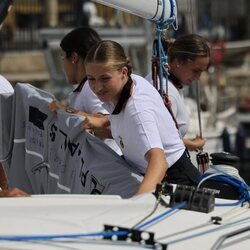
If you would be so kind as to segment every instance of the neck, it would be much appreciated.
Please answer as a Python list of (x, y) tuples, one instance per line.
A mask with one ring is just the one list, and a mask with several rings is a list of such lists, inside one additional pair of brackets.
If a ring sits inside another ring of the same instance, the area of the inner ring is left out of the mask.
[(115, 108), (112, 114), (119, 114), (125, 105), (131, 95), (132, 81), (131, 77), (128, 77), (126, 82), (123, 86), (119, 95), (119, 97), (116, 102), (116, 103), (113, 102), (115, 106)]
[(76, 79), (78, 84), (81, 83), (84, 78), (86, 78), (86, 74), (83, 60), (81, 59), (83, 58), (79, 58), (79, 59), (76, 65)]
[(129, 77), (127, 76), (123, 82), (123, 83), (119, 92), (113, 99), (113, 100), (110, 101), (116, 106), (121, 97), (124, 87), (128, 82), (131, 77)]
[(169, 71), (169, 75), (168, 78), (173, 84), (177, 89), (179, 89), (183, 88), (183, 86), (181, 82), (179, 80), (175, 75), (173, 72)]

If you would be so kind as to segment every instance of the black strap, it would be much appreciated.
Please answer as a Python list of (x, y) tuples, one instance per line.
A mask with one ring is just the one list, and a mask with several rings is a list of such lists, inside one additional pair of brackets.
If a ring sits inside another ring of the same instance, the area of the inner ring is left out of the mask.
[(182, 89), (183, 87), (183, 86), (177, 78), (170, 72), (169, 73), (168, 79), (170, 79), (175, 87), (178, 89)]
[(120, 113), (123, 107), (131, 95), (131, 90), (132, 82), (133, 82), (130, 76), (129, 77), (127, 83), (125, 84), (120, 95), (118, 102), (113, 112), (112, 111), (112, 115), (115, 115)]
[(84, 85), (87, 80), (87, 77), (85, 77), (73, 91), (74, 92), (81, 92), (82, 89)]

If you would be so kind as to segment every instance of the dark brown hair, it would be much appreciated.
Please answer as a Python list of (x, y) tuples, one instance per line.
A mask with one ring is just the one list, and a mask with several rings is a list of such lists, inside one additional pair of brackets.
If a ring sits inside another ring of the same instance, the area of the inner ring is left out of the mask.
[(163, 45), (164, 49), (168, 56), (170, 64), (176, 58), (184, 62), (185, 62), (189, 60), (194, 60), (198, 57), (210, 57), (210, 50), (208, 45), (205, 39), (202, 37), (198, 35), (194, 34), (186, 34), (188, 35), (183, 35), (179, 37), (175, 40), (173, 39), (163, 41)]
[(66, 53), (67, 58), (70, 57), (73, 52), (75, 52), (81, 57), (84, 59), (92, 46), (101, 41), (100, 37), (96, 31), (88, 27), (80, 27), (71, 31), (67, 34), (64, 37), (61, 41), (60, 46)]

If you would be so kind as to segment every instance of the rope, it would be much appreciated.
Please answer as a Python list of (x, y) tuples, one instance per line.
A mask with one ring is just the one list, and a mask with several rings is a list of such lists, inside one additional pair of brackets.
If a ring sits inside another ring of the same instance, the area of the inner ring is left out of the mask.
[[(158, 59), (159, 65), (159, 69), (158, 67), (157, 73), (159, 74), (160, 86), (159, 90), (162, 97), (163, 97), (163, 73), (166, 78), (168, 74), (167, 70), (165, 66), (166, 66), (168, 60), (167, 56), (164, 51), (162, 44), (161, 37), (161, 33), (171, 25), (175, 29), (177, 29), (177, 14), (176, 5), (174, 0), (163, 0), (162, 3), (163, 4), (162, 13), (160, 18), (156, 23), (156, 33), (157, 49), (155, 46), (153, 49), (153, 56), (154, 60)], [(170, 1), (170, 17), (167, 19), (165, 19), (165, 15), (166, 1)], [(176, 23), (176, 26), (174, 26), (174, 23)]]
[[(174, 0), (163, 0), (163, 9), (161, 17), (156, 23), (156, 40), (154, 43), (153, 49), (152, 64), (152, 75), (153, 85), (159, 92), (163, 99), (164, 103), (166, 107), (170, 113), (174, 121), (175, 125), (177, 129), (177, 131), (179, 127), (176, 119), (174, 115), (171, 107), (171, 103), (168, 96), (168, 69), (166, 66), (168, 63), (168, 58), (166, 54), (165, 53), (162, 43), (161, 35), (164, 30), (168, 28), (171, 24), (174, 29), (178, 29), (178, 25), (176, 17), (177, 17), (176, 5)], [(165, 19), (165, 15), (166, 1), (170, 2), (171, 11), (170, 9), (170, 16), (171, 17), (166, 20)], [(166, 87), (164, 90), (163, 83), (163, 78), (165, 78), (166, 82)], [(158, 85), (158, 76), (159, 78), (160, 85)], [(176, 23), (176, 26), (173, 24)]]
[[(209, 169), (201, 176), (200, 181), (197, 187), (198, 188), (200, 188), (201, 184), (207, 180), (210, 179), (220, 182), (228, 183), (229, 184), (236, 188), (240, 196), (240, 202), (250, 201), (250, 188), (242, 178), (241, 178), (237, 169), (233, 167), (225, 165), (210, 165)], [(215, 204), (219, 206), (222, 204)], [(235, 205), (233, 204), (232, 204), (230, 205)]]
[(184, 201), (179, 204), (168, 210), (155, 217), (148, 221), (143, 224), (140, 225), (136, 227), (136, 229), (143, 230), (144, 230), (153, 225), (161, 221), (167, 216), (175, 212), (183, 207), (187, 205), (187, 203), (188, 202)]

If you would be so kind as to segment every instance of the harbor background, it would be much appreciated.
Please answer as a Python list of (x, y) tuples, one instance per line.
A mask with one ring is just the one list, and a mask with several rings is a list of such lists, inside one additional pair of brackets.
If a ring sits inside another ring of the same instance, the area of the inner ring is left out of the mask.
[[(15, 0), (11, 9), (0, 31), (0, 71), (14, 86), (18, 82), (27, 82), (52, 93), (60, 100), (64, 100), (72, 88), (67, 82), (61, 67), (59, 44), (62, 37), (70, 30), (81, 25), (88, 25), (96, 29), (103, 39), (111, 39), (120, 42), (130, 56), (135, 72), (144, 76), (151, 70), (151, 63), (152, 45), (155, 34), (154, 25), (147, 20), (90, 1), (82, 0)], [(230, 151), (241, 158), (240, 175), (250, 184), (250, 52), (250, 0), (228, 0), (213, 1), (209, 0), (177, 0), (179, 30), (168, 29), (165, 36), (176, 37), (185, 33), (195, 32), (205, 37), (212, 46), (217, 47), (217, 54), (213, 52), (210, 68), (200, 82), (202, 91), (201, 96), (203, 111), (213, 111), (208, 119), (212, 129), (217, 122), (217, 114), (234, 107), (236, 112), (230, 122), (226, 122), (221, 134), (214, 150), (223, 150)], [(195, 93), (191, 87), (186, 96), (195, 99)], [(233, 125), (237, 129), (229, 137), (230, 132), (229, 125)], [(216, 92), (216, 98), (210, 103)], [(216, 100), (216, 109), (213, 107)]]

